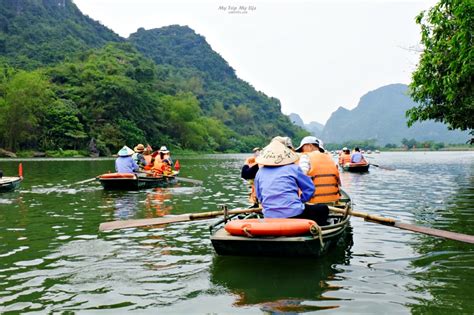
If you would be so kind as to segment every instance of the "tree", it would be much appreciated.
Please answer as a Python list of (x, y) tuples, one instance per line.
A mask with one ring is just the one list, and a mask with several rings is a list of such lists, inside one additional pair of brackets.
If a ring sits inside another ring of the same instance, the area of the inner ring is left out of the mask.
[(418, 66), (412, 76), (411, 89), (410, 94), (420, 105), (407, 111), (408, 125), (411, 126), (414, 122), (431, 119), (447, 123), (450, 128), (465, 130), (474, 128), (474, 86), (473, 79), (474, 57), (473, 42), (474, 20), (474, 2), (467, 0), (439, 0), (441, 1), (427, 12), (422, 12), (417, 16), (416, 21), (421, 27), (422, 43), (424, 47)]
[(3, 95), (0, 99), (0, 130), (3, 137), (3, 142), (7, 148), (14, 151), (18, 149), (21, 144), (28, 142), (35, 142), (38, 136), (36, 131), (39, 123), (38, 117), (41, 115), (41, 111), (54, 101), (54, 94), (51, 89), (51, 85), (45, 77), (37, 72), (30, 72), (20, 71), (11, 77), (3, 86)]

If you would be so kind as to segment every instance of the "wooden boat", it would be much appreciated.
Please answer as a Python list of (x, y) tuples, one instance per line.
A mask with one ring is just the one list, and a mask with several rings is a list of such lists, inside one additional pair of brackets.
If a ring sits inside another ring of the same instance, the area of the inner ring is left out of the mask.
[(16, 189), (20, 186), (20, 184), (23, 179), (23, 177), (19, 176), (21, 177), (4, 177), (0, 178), (0, 192), (7, 192), (12, 191)]
[(347, 163), (347, 164), (340, 166), (342, 167), (344, 171), (361, 173), (368, 172), (369, 170), (370, 164), (366, 163)]
[(96, 178), (101, 184), (105, 190), (135, 190), (152, 188), (157, 187), (162, 187), (171, 184), (175, 183), (177, 181), (176, 176), (180, 173), (175, 171), (171, 175), (167, 175), (153, 176), (151, 174), (143, 173), (109, 173), (100, 175)]
[[(318, 257), (324, 254), (342, 238), (349, 224), (350, 216), (346, 214), (334, 214), (330, 213), (328, 220), (329, 224), (325, 226), (321, 226), (319, 231), (315, 234), (309, 233), (297, 236), (252, 236), (254, 237), (232, 235), (225, 230), (224, 224), (231, 220), (238, 220), (254, 218), (262, 218), (262, 213), (253, 213), (245, 216), (241, 215), (236, 215), (225, 218), (217, 222), (210, 226), (211, 240), (213, 246), (217, 254), (222, 255), (245, 256), (268, 256), (291, 257)], [(349, 196), (344, 191), (339, 201), (330, 205), (343, 209), (350, 210), (351, 204)], [(296, 219), (287, 219), (290, 220), (298, 220)]]

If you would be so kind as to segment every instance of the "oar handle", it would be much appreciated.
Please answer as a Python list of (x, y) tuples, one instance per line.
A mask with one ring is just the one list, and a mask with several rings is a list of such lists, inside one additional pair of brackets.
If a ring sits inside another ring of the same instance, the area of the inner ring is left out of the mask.
[[(213, 211), (209, 212), (201, 213), (190, 214), (189, 216), (191, 220), (194, 220), (203, 218), (219, 216), (224, 214), (223, 210), (219, 211)], [(234, 214), (241, 214), (248, 213), (261, 212), (262, 208), (253, 208), (249, 209), (245, 209), (229, 210), (228, 213), (229, 215)]]
[[(368, 221), (372, 221), (382, 223), (388, 225), (395, 225), (396, 221), (396, 220), (392, 218), (388, 218), (361, 212), (351, 211), (349, 211), (349, 214), (354, 216), (363, 218)], [(346, 213), (346, 210), (331, 206), (329, 206), (329, 209), (334, 212), (344, 214)]]

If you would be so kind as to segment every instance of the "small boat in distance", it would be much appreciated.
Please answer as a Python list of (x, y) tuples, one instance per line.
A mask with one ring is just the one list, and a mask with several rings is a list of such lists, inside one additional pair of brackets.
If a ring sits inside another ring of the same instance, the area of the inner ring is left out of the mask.
[(341, 165), (341, 166), (343, 170), (349, 172), (364, 173), (369, 171), (370, 164), (368, 163), (347, 163), (343, 165)]
[(3, 176), (3, 172), (0, 176), (0, 192), (9, 192), (14, 190), (18, 188), (23, 179), (23, 170), (22, 163), (19, 163), (18, 168), (18, 176), (16, 177), (7, 177)]
[(23, 177), (4, 177), (0, 178), (0, 192), (8, 192), (12, 191), (16, 189), (20, 186), (20, 184), (23, 179)]
[[(265, 220), (260, 213), (253, 213), (244, 215), (238, 214), (223, 219), (210, 226), (211, 240), (213, 246), (217, 254), (222, 255), (245, 256), (268, 256), (291, 257), (318, 257), (323, 255), (343, 237), (350, 220), (351, 201), (349, 197), (345, 192), (341, 190), (342, 196), (337, 202), (330, 204), (336, 207), (346, 210), (346, 214), (330, 213), (328, 220), (328, 224), (324, 226), (318, 226), (312, 221), (314, 225), (303, 233), (285, 233), (287, 236), (276, 236), (281, 235), (281, 231), (275, 231), (275, 234), (269, 235), (268, 231), (264, 232), (265, 236), (254, 235), (252, 231), (246, 230), (246, 223), (260, 222), (265, 226)], [(244, 235), (236, 235), (242, 233), (229, 233), (224, 225), (236, 225), (233, 223), (242, 223)], [(311, 220), (293, 219), (279, 219), (288, 221), (289, 225), (293, 226), (296, 220), (309, 221)], [(274, 224), (270, 218), (269, 225)], [(268, 227), (262, 227), (263, 230)]]
[(177, 181), (176, 177), (179, 173), (179, 171), (173, 171), (173, 173), (168, 175), (163, 175), (153, 176), (152, 174), (144, 173), (108, 173), (100, 175), (96, 178), (101, 184), (105, 190), (135, 190), (153, 188), (158, 187), (162, 187), (167, 185), (176, 183)]

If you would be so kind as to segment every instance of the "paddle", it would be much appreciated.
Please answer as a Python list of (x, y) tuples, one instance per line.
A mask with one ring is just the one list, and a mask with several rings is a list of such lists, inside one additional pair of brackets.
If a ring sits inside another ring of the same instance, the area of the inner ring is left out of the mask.
[[(137, 227), (143, 227), (163, 224), (172, 223), (184, 222), (202, 219), (208, 219), (222, 215), (224, 216), (225, 210), (220, 211), (215, 211), (199, 213), (191, 213), (179, 215), (147, 219), (121, 220), (101, 223), (99, 227), (99, 231), (107, 231), (111, 230), (128, 228)], [(252, 209), (247, 209), (227, 210), (227, 214), (242, 214), (247, 213), (260, 212), (262, 208), (250, 208)]]
[(202, 185), (203, 183), (203, 181), (199, 180), (192, 179), (188, 178), (178, 177), (174, 177), (179, 181), (191, 183), (198, 185)]
[(394, 171), (396, 169), (394, 168), (383, 166), (381, 166), (377, 164), (372, 163), (368, 163), (371, 165), (382, 169)]
[(83, 184), (94, 181), (95, 179), (96, 181), (96, 177), (95, 177), (81, 181), (70, 184), (68, 186), (74, 185), (78, 185)]
[[(363, 218), (367, 221), (384, 225), (391, 226), (410, 231), (445, 238), (459, 241), (474, 244), (474, 236), (465, 234), (458, 233), (442, 230), (425, 227), (404, 223), (399, 222), (392, 218), (388, 218), (361, 212), (349, 211), (349, 214), (354, 216)], [(343, 209), (330, 206), (329, 205), (329, 209), (334, 212), (344, 214), (347, 212)]]

